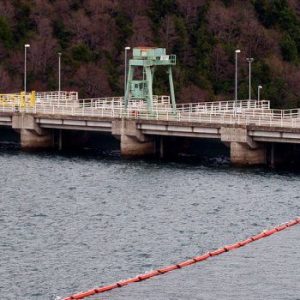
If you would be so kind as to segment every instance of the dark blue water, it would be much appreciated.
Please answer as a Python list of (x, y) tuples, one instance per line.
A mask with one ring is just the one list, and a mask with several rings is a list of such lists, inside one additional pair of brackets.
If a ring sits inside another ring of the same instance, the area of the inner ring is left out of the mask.
[[(2, 150), (0, 154), (0, 186), (1, 190), (0, 223), (0, 299), (47, 300), (110, 283), (188, 258), (239, 240), (300, 215), (300, 175), (293, 173), (276, 173), (259, 169), (243, 170), (220, 166), (211, 167), (194, 164), (166, 163), (138, 161), (125, 161), (114, 158), (41, 154), (30, 154)], [(300, 225), (240, 249), (191, 267), (141, 283), (135, 284), (91, 299), (119, 300), (124, 299), (269, 299), (300, 299)]]

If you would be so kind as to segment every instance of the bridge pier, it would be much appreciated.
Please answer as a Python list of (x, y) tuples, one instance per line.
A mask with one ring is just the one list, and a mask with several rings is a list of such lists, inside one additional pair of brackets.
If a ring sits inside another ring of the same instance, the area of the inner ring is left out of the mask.
[(221, 141), (230, 146), (230, 159), (232, 164), (241, 166), (258, 165), (263, 165), (267, 164), (267, 153), (266, 146), (263, 144), (254, 142), (248, 134), (247, 128), (242, 126), (237, 127), (233, 126), (234, 127), (221, 127)]
[(20, 144), (22, 149), (27, 150), (37, 150), (49, 148), (54, 148), (54, 134), (50, 131), (42, 129), (37, 125), (33, 116), (28, 114), (29, 115), (21, 114), (17, 114), (12, 116), (12, 128), (20, 133)]
[(20, 132), (20, 140), (21, 148), (25, 150), (40, 150), (54, 147), (54, 137), (52, 133), (48, 132), (44, 132), (43, 135), (39, 135), (35, 132), (27, 129), (21, 129)]
[(160, 137), (159, 144), (159, 158), (162, 159), (165, 157), (165, 151), (164, 147), (165, 149), (164, 144), (164, 138), (162, 137)]
[(128, 136), (130, 135), (123, 134), (121, 137), (121, 154), (123, 157), (134, 158), (149, 156), (153, 156), (155, 153), (155, 142), (151, 140), (143, 141), (138, 140), (136, 137)]
[(230, 145), (230, 159), (232, 164), (240, 166), (259, 165), (264, 165), (267, 163), (266, 154), (266, 148), (263, 144), (259, 147), (254, 149), (249, 147), (247, 144), (243, 143), (235, 142), (231, 142)]
[(127, 120), (124, 119), (113, 121), (112, 126), (112, 133), (116, 138), (120, 139), (121, 156), (129, 158), (134, 158), (147, 156), (151, 156), (155, 155), (156, 151), (155, 139), (142, 134), (141, 130), (137, 129), (137, 122), (134, 120)]
[(60, 129), (58, 133), (58, 150), (61, 151), (62, 151), (63, 147), (63, 141), (62, 130)]

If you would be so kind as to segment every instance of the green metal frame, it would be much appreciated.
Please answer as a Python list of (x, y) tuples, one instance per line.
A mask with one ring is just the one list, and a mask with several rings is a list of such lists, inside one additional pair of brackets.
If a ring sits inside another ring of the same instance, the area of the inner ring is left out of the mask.
[[(167, 71), (169, 79), (170, 96), (171, 100), (172, 111), (176, 114), (176, 104), (172, 71), (172, 66), (176, 64), (176, 55), (166, 55), (166, 49), (162, 48), (142, 47), (133, 48), (133, 58), (129, 60), (129, 65), (126, 88), (124, 103), (126, 109), (128, 108), (128, 104), (130, 99), (137, 100), (142, 100), (147, 102), (147, 107), (149, 112), (153, 114), (153, 84), (155, 71), (157, 66), (163, 66), (167, 67)], [(142, 79), (134, 79), (136, 72), (138, 68), (142, 68)]]

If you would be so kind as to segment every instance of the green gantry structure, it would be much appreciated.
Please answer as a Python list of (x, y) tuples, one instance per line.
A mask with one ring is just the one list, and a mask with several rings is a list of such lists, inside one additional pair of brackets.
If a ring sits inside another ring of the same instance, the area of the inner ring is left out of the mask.
[(166, 49), (162, 48), (148, 47), (137, 47), (133, 49), (133, 58), (129, 60), (129, 64), (126, 89), (124, 103), (126, 110), (130, 100), (144, 100), (147, 104), (148, 112), (153, 113), (153, 84), (155, 71), (158, 66), (166, 67), (169, 79), (170, 94), (172, 110), (176, 114), (176, 106), (172, 70), (172, 66), (176, 64), (176, 55), (166, 55)]

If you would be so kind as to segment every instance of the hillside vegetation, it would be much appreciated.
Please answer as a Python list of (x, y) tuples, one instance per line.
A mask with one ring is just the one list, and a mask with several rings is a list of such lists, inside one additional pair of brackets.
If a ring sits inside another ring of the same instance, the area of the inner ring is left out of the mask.
[[(24, 50), (24, 43), (32, 44), (28, 52), (28, 85), (30, 89), (37, 90), (57, 89), (57, 53), (62, 51), (63, 89), (79, 90), (82, 97), (122, 95), (123, 91), (124, 46), (157, 46), (167, 48), (168, 53), (178, 55), (178, 64), (175, 68), (176, 95), (179, 102), (185, 102), (224, 99), (232, 99), (234, 91), (234, 50), (238, 48), (242, 51), (239, 57), (240, 75), (239, 98), (248, 98), (248, 68), (246, 57), (254, 57), (253, 70), (253, 94), (256, 98), (257, 84), (263, 84), (263, 98), (271, 100), (274, 107), (300, 107), (300, 2), (295, 0), (127, 0), (0, 0), (0, 92), (18, 91), (22, 89)], [(159, 94), (167, 92), (164, 71), (158, 74), (155, 92)]]

